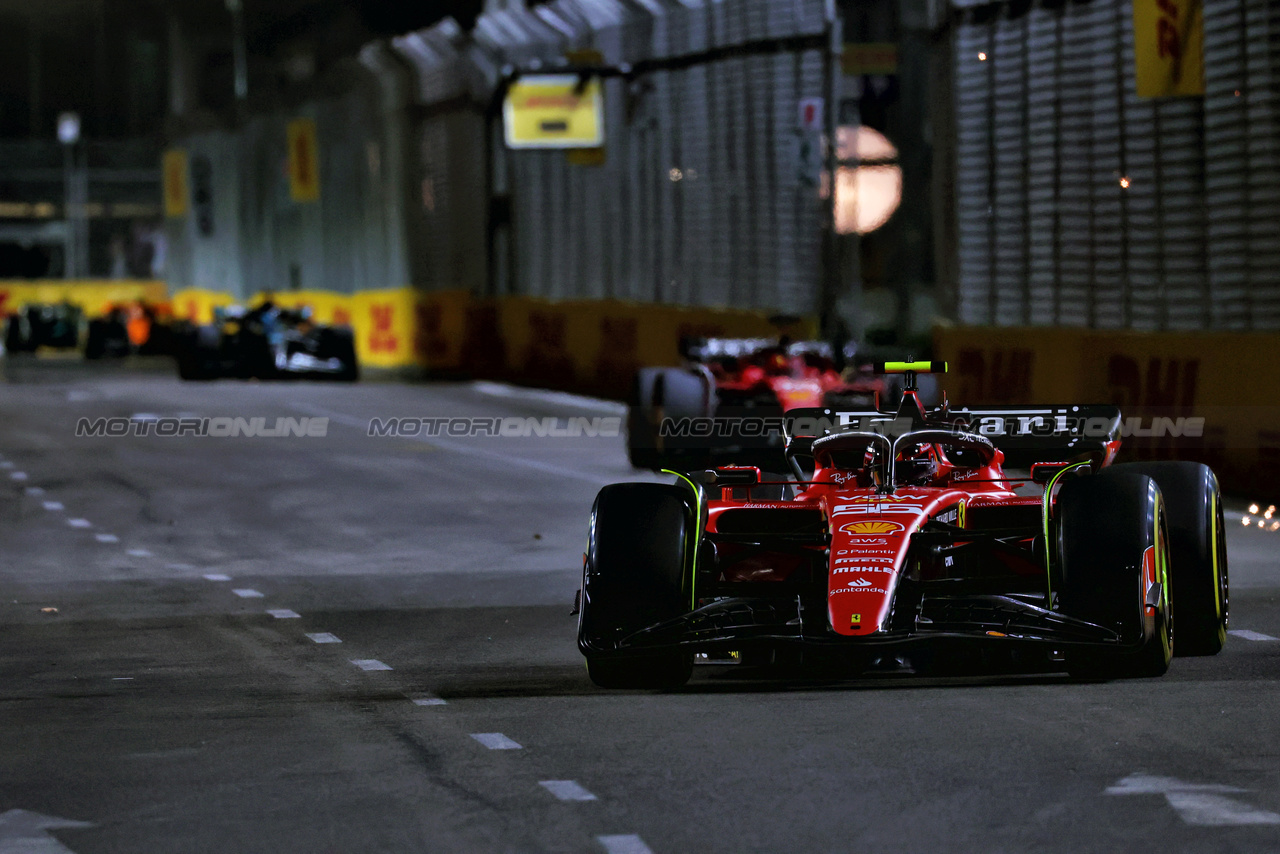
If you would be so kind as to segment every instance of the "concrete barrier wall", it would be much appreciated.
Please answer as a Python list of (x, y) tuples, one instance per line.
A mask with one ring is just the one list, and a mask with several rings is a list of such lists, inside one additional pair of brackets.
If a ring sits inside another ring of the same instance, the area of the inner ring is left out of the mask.
[[(1026, 328), (942, 327), (934, 331), (934, 357), (949, 360), (951, 372), (944, 384), (954, 405), (1108, 403), (1121, 406), (1130, 435), (1124, 440), (1120, 459), (1193, 459), (1212, 465), (1227, 490), (1259, 500), (1280, 500), (1280, 358), (1280, 334), (1222, 332), (1154, 333)], [(1204, 419), (1200, 430), (1193, 419)]]

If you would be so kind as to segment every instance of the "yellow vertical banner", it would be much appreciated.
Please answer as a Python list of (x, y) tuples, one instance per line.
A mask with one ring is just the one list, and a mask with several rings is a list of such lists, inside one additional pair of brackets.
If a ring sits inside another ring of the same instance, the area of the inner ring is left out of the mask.
[(165, 152), (162, 159), (162, 172), (164, 203), (164, 211), (167, 218), (184, 218), (188, 214), (190, 195), (188, 181), (188, 163), (187, 152), (182, 149), (172, 149)]
[(1137, 95), (1141, 97), (1191, 96), (1204, 94), (1203, 13), (1202, 0), (1133, 0), (1133, 13)]
[(287, 129), (288, 161), (291, 199), (296, 202), (317, 202), (320, 196), (319, 159), (316, 125), (312, 119), (300, 118), (289, 122)]

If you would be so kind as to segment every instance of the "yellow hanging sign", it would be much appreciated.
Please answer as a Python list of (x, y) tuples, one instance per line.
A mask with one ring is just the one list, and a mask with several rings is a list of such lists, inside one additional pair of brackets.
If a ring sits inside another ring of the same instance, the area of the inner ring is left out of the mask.
[(307, 203), (319, 201), (320, 195), (319, 160), (316, 125), (312, 119), (300, 118), (289, 122), (287, 129), (288, 162), (290, 185), (290, 194), (293, 201)]
[(508, 147), (515, 149), (535, 148), (558, 149), (601, 148), (604, 143), (603, 88), (600, 78), (583, 79), (575, 75), (535, 75), (523, 77), (513, 83), (508, 91), (504, 108), (506, 139)]
[(172, 149), (165, 152), (162, 159), (162, 174), (165, 217), (178, 218), (185, 217), (189, 211), (190, 195), (188, 180), (188, 153), (182, 149)]
[(1144, 97), (1204, 96), (1203, 17), (1202, 0), (1133, 0), (1133, 14), (1137, 96)]

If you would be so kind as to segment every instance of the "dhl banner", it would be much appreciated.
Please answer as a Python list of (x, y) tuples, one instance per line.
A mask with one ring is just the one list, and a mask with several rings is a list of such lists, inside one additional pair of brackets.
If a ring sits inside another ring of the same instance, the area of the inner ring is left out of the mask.
[[(269, 298), (278, 305), (292, 309), (309, 307), (316, 322), (332, 325), (350, 325), (355, 333), (357, 353), (362, 365), (373, 368), (398, 368), (422, 365), (423, 361), (416, 349), (417, 292), (410, 288), (358, 292), (352, 295), (315, 291), (259, 293), (246, 302), (253, 307)], [(203, 324), (211, 322), (216, 308), (236, 304), (236, 300), (226, 293), (191, 289), (177, 292), (172, 300), (175, 317)]]
[(1280, 402), (1280, 364), (1273, 355), (1280, 346), (1280, 334), (1232, 332), (1137, 332), (1025, 328), (939, 327), (934, 334), (934, 357), (950, 362), (951, 373), (939, 380), (954, 405), (1022, 405), (1113, 404), (1120, 407), (1124, 420), (1121, 459), (1188, 459), (1210, 464), (1227, 490), (1273, 501), (1280, 498)]
[(1133, 16), (1137, 95), (1141, 97), (1204, 96), (1203, 15), (1202, 0), (1133, 0)]
[(235, 300), (231, 295), (221, 292), (196, 289), (187, 289), (174, 294), (171, 302), (174, 318), (181, 320), (186, 320), (199, 325), (213, 322), (215, 309), (234, 304)]
[(182, 149), (171, 149), (162, 155), (162, 173), (165, 217), (179, 218), (187, 216), (190, 204), (190, 191), (188, 181), (188, 161), (187, 152)]
[[(679, 364), (679, 339), (689, 336), (767, 337), (779, 334), (765, 313), (600, 301), (553, 302), (524, 296), (481, 301), (462, 291), (421, 291), (405, 288), (357, 292), (349, 295), (315, 291), (277, 292), (269, 296), (278, 304), (292, 308), (308, 305), (318, 323), (351, 325), (356, 336), (357, 351), (363, 365), (376, 368), (421, 367), (440, 374), (465, 374), (517, 380), (625, 398), (634, 373), (640, 366)], [(215, 307), (233, 302), (227, 294), (185, 289), (172, 297), (176, 316), (209, 323)], [(815, 335), (815, 322), (806, 319), (788, 331), (796, 339)], [(260, 303), (268, 295), (259, 293), (249, 304)]]
[(69, 303), (78, 307), (89, 318), (105, 315), (112, 305), (130, 302), (143, 301), (153, 304), (165, 304), (169, 298), (165, 282), (145, 280), (37, 280), (33, 281), (0, 281), (0, 318), (21, 310), (28, 305)]
[(320, 197), (319, 153), (316, 124), (311, 118), (300, 118), (292, 121), (287, 125), (288, 164), (290, 184), (290, 194), (293, 201), (303, 203), (310, 203), (318, 201)]

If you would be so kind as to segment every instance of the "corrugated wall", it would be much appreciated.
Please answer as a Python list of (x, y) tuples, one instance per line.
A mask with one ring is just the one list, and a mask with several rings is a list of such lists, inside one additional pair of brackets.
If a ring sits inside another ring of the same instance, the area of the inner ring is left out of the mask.
[[(396, 237), (398, 223), (392, 198), (401, 180), (388, 159), (388, 137), (377, 84), (372, 76), (353, 70), (353, 84), (344, 95), (319, 100), (284, 114), (254, 117), (236, 133), (217, 131), (190, 136), (179, 144), (187, 151), (192, 177), (192, 215), (169, 221), (171, 286), (224, 291), (241, 300), (261, 291), (318, 290), (349, 294), (359, 289), (405, 286), (405, 264)], [(286, 144), (288, 121), (301, 117), (314, 120), (319, 150), (319, 201), (299, 204), (290, 197)], [(204, 167), (210, 171), (207, 183), (195, 177)], [(209, 198), (201, 198), (206, 183)]]
[(1205, 159), (1208, 209), (1209, 258), (1212, 286), (1211, 318), (1214, 326), (1226, 329), (1280, 329), (1280, 4), (1270, 0), (1205, 0), (1206, 117)]
[(977, 4), (955, 1), (955, 42), (959, 264), (957, 319), (967, 324), (1042, 325), (1112, 329), (1276, 328), (1280, 321), (1280, 180), (1277, 176), (1277, 82), (1280, 71), (1280, 7), (1268, 0), (1205, 0), (1207, 97), (1148, 99), (1136, 96), (1132, 12), (1130, 0)]
[[(181, 143), (192, 151), (208, 149), (216, 163), (215, 186), (235, 188), (213, 236), (198, 234), (187, 221), (173, 226), (175, 286), (225, 289), (239, 296), (296, 287), (344, 292), (411, 284), (422, 290), (462, 290), (479, 295), (517, 294), (559, 300), (599, 298), (814, 313), (820, 301), (822, 203), (817, 184), (801, 159), (800, 100), (827, 95), (828, 64), (823, 0), (561, 0), (530, 11), (503, 11), (482, 16), (473, 33), (462, 33), (452, 21), (366, 49), (345, 94), (311, 102), (285, 114), (255, 118), (238, 133), (197, 135)], [(606, 82), (606, 149), (604, 165), (576, 165), (561, 151), (504, 151), (491, 102), (504, 67), (553, 69), (571, 51), (596, 50), (610, 66), (701, 55), (688, 63)], [(316, 120), (323, 182), (319, 204), (291, 202), (284, 165), (285, 126), (299, 115)], [(810, 36), (802, 48), (778, 49), (778, 41)], [(390, 91), (402, 103), (383, 109)], [(713, 52), (747, 47), (734, 55)]]

